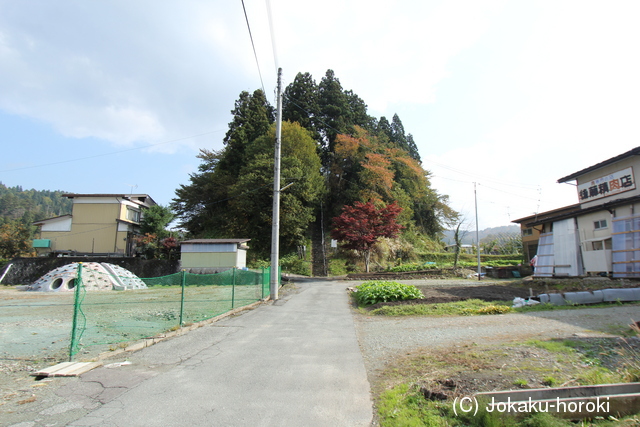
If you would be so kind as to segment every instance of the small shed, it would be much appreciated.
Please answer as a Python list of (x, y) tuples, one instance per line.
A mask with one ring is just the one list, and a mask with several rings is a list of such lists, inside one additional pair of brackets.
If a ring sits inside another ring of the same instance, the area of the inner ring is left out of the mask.
[(192, 273), (203, 274), (213, 274), (233, 268), (246, 268), (246, 253), (249, 247), (245, 244), (251, 239), (194, 239), (181, 242), (181, 268)]

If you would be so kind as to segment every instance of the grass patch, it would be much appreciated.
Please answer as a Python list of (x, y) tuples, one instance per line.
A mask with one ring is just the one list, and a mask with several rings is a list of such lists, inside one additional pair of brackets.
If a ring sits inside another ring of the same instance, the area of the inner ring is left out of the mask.
[(548, 341), (532, 340), (528, 340), (525, 344), (536, 347), (544, 349), (550, 352), (557, 353), (575, 353), (575, 345), (571, 341), (565, 340), (560, 341), (554, 340)]
[[(585, 385), (634, 381), (633, 377), (627, 375), (629, 362), (637, 361), (637, 353), (628, 353), (626, 357), (619, 357), (617, 367), (606, 368), (610, 354), (598, 351), (600, 347), (611, 348), (611, 355), (625, 349), (624, 340), (591, 338), (587, 339), (551, 340), (547, 341), (533, 340), (518, 344), (510, 343), (499, 346), (468, 344), (440, 350), (425, 349), (397, 359), (380, 377), (373, 387), (380, 426), (468, 426), (529, 427), (576, 426), (573, 422), (554, 417), (548, 413), (509, 415), (487, 411), (486, 406), (481, 403), (477, 414), (454, 411), (454, 396), (471, 396), (476, 392), (481, 391), (562, 386), (566, 384)], [(636, 426), (640, 420), (640, 415), (616, 419), (583, 420), (579, 426), (606, 427), (615, 425)], [(588, 365), (584, 362), (597, 357), (601, 358), (596, 365)], [(446, 400), (430, 400), (439, 397), (443, 392)]]
[(503, 314), (511, 311), (511, 307), (505, 302), (496, 301), (492, 302), (488, 302), (477, 299), (470, 299), (468, 300), (435, 304), (408, 304), (384, 306), (370, 311), (368, 314), (392, 316), (464, 316), (482, 314)]
[[(575, 309), (590, 308), (609, 307), (609, 304), (570, 306), (558, 306), (550, 304), (540, 304), (533, 306), (515, 308), (511, 307), (511, 303), (504, 301), (495, 301), (489, 302), (477, 299), (470, 299), (468, 300), (433, 304), (409, 303), (397, 305), (392, 305), (380, 307), (369, 311), (363, 310), (361, 314), (367, 314), (391, 316), (463, 316), (489, 314), (524, 313), (542, 311)], [(627, 332), (619, 335), (631, 335)]]

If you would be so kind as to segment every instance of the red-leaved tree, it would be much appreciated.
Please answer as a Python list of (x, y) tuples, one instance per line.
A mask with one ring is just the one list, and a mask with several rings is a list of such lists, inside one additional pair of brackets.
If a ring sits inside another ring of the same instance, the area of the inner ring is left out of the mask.
[(371, 201), (364, 203), (356, 201), (353, 206), (344, 206), (341, 216), (333, 218), (333, 226), (331, 233), (332, 238), (340, 242), (343, 248), (356, 250), (363, 254), (366, 271), (369, 272), (370, 255), (372, 249), (380, 237), (396, 238), (403, 226), (397, 223), (397, 217), (403, 209), (394, 202), (382, 208), (378, 209)]

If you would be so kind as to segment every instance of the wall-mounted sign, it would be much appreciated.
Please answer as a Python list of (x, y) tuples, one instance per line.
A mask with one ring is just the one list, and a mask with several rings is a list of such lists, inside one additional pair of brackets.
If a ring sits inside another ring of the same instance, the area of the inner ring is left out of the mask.
[(582, 184), (578, 185), (578, 195), (581, 202), (586, 202), (614, 195), (627, 191), (635, 189), (636, 185), (633, 173), (633, 169), (630, 167), (623, 170), (618, 171), (594, 180), (589, 181)]

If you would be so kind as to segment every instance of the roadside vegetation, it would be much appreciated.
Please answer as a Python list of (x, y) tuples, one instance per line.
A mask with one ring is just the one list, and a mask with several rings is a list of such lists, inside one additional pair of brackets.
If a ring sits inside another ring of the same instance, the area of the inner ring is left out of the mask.
[(578, 424), (573, 421), (561, 419), (548, 413), (522, 414), (518, 417), (494, 412), (490, 414), (481, 403), (479, 412), (475, 415), (454, 411), (453, 402), (456, 397), (469, 396), (479, 391), (603, 384), (608, 383), (635, 382), (640, 379), (640, 355), (637, 341), (633, 342), (622, 338), (578, 338), (566, 340), (531, 341), (493, 346), (463, 345), (447, 350), (415, 352), (400, 360), (381, 374), (374, 383), (374, 392), (380, 427), (401, 426), (498, 426), (502, 427), (557, 426), (640, 426), (640, 416), (628, 416), (620, 419), (613, 417), (598, 417), (592, 420), (583, 420)]
[[(632, 324), (632, 328), (618, 328), (609, 332), (620, 337), (596, 338), (576, 338), (556, 340), (535, 340), (497, 345), (462, 344), (439, 350), (424, 349), (407, 354), (394, 362), (372, 380), (373, 393), (380, 426), (496, 426), (500, 427), (559, 426), (574, 426), (576, 422), (559, 418), (549, 413), (522, 414), (518, 417), (488, 411), (481, 407), (477, 415), (454, 413), (454, 398), (485, 391), (602, 384), (640, 381), (640, 340), (634, 337), (639, 334), (638, 328)], [(370, 281), (354, 288), (354, 299), (361, 313), (369, 315), (404, 316), (460, 316), (584, 308), (586, 306), (556, 306), (545, 304), (515, 308), (507, 301), (487, 301), (475, 299), (429, 304), (407, 300), (409, 295), (421, 298), (420, 287), (385, 281)], [(581, 426), (640, 426), (640, 416), (631, 416), (620, 419), (612, 417), (581, 421)], [(588, 307), (611, 307), (610, 303)]]

